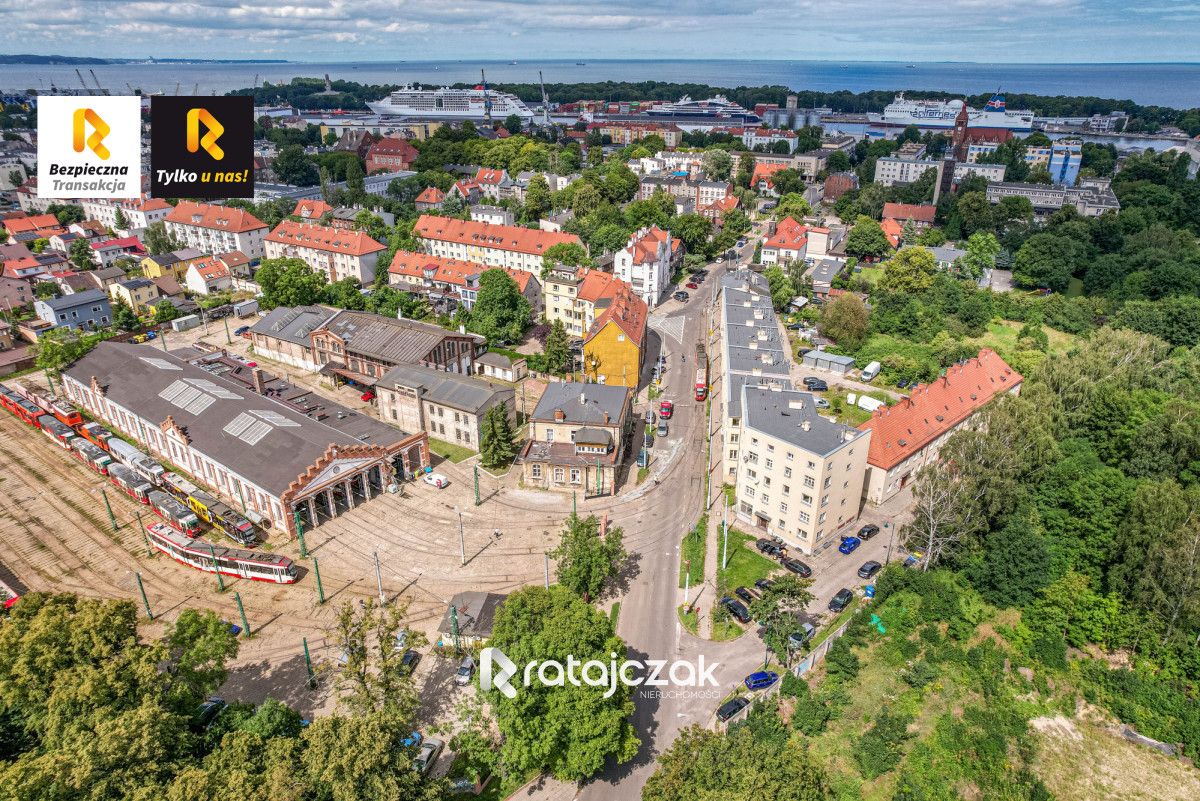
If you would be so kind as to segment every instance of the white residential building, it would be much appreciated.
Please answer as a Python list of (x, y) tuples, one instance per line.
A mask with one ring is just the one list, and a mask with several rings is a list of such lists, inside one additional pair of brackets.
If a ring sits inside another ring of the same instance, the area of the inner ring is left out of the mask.
[(183, 246), (196, 248), (205, 253), (222, 253), (236, 250), (246, 254), (250, 259), (262, 258), (264, 254), (264, 242), (269, 230), (268, 226), (246, 211), (230, 207), (186, 201), (180, 201), (164, 220), (167, 232), (176, 238)]
[(614, 254), (613, 272), (616, 277), (630, 285), (635, 293), (651, 308), (657, 305), (669, 286), (676, 253), (681, 251), (681, 244), (668, 233), (655, 226), (641, 229), (633, 234), (627, 246)]
[[(87, 219), (94, 219), (122, 235), (139, 235), (152, 224), (165, 220), (174, 208), (164, 200), (156, 198), (135, 199), (81, 199), (80, 204)], [(116, 216), (119, 208), (126, 219), (126, 227), (118, 226)]]

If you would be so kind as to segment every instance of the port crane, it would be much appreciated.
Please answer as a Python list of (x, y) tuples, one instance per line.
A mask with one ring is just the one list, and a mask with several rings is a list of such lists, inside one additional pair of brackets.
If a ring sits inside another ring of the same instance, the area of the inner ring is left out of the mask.
[(107, 96), (111, 93), (102, 86), (97, 77), (94, 69), (89, 69), (89, 72), (96, 87), (103, 95)]
[(485, 121), (490, 124), (492, 121), (492, 104), (487, 84), (484, 70), (481, 67), (481, 83), (484, 94), (484, 113)]
[(539, 82), (541, 90), (542, 104), (543, 109), (542, 120), (544, 126), (550, 127), (549, 106), (549, 102), (548, 95), (545, 88), (542, 71), (538, 70)]

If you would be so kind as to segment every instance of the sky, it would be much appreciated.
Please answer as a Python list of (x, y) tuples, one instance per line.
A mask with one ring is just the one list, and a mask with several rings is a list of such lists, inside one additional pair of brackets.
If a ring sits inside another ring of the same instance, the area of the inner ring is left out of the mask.
[(17, 0), (0, 4), (0, 52), (110, 57), (267, 58), (301, 61), (335, 61), (556, 58), (872, 60), (1018, 62), (1097, 62), (1200, 61), (1200, 0), (890, 0), (408, 0), (328, 0), (302, 3), (237, 0)]

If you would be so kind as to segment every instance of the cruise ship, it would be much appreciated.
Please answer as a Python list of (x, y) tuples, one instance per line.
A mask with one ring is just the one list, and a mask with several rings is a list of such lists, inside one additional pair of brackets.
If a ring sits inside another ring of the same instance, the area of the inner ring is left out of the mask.
[(761, 118), (753, 112), (748, 110), (720, 95), (704, 100), (694, 100), (686, 95), (676, 102), (656, 105), (646, 110), (644, 114), (648, 116), (680, 118), (711, 118), (747, 124), (755, 124), (761, 122)]
[(492, 119), (501, 120), (515, 114), (523, 120), (531, 120), (535, 114), (515, 95), (486, 89), (480, 84), (470, 89), (458, 89), (446, 87), (435, 89), (420, 89), (410, 85), (389, 94), (382, 101), (367, 103), (368, 107), (374, 112), (381, 115), (437, 120), (483, 120), (487, 115), (486, 104), (490, 102)]
[[(957, 99), (947, 101), (929, 100), (908, 100), (900, 93), (884, 110), (881, 114), (871, 113), (867, 115), (871, 127), (900, 128), (911, 126), (926, 129), (952, 129), (964, 102)], [(974, 128), (997, 128), (1020, 132), (1032, 132), (1034, 115), (1032, 111), (1006, 110), (1004, 94), (993, 94), (983, 110), (968, 109), (968, 126)]]

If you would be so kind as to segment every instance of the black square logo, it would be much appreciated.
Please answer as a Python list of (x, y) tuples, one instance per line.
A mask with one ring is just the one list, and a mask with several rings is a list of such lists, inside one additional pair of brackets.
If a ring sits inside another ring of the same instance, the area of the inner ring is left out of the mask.
[(253, 152), (253, 98), (248, 96), (200, 97), (174, 96), (153, 96), (151, 108), (151, 191), (154, 196), (215, 199), (234, 198), (252, 198), (254, 193)]

